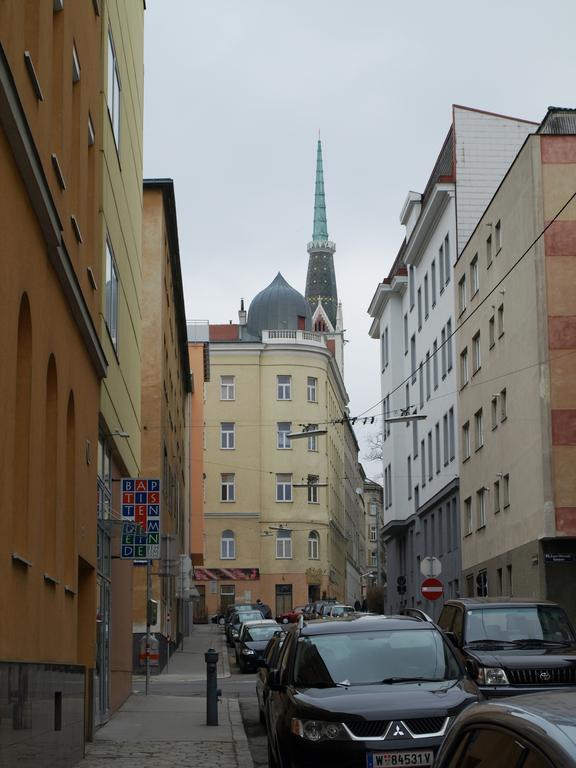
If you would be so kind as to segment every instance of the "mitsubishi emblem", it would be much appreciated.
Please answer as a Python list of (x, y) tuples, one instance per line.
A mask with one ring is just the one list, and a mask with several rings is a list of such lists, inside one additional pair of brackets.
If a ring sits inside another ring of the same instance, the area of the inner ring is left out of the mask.
[(405, 736), (404, 731), (402, 731), (399, 725), (396, 725), (396, 727), (394, 732), (393, 735), (392, 733), (393, 737), (400, 736)]
[(390, 725), (387, 734), (387, 738), (408, 738), (410, 737), (404, 724), (400, 721), (393, 721)]

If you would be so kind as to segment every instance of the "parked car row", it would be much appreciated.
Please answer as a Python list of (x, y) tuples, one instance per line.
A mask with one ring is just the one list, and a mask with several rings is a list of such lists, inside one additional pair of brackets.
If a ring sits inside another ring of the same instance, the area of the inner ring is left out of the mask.
[(486, 599), (446, 601), (437, 625), (424, 612), (411, 610), (405, 615), (388, 617), (350, 612), (331, 621), (313, 620), (286, 627), (285, 635), (276, 631), (268, 643), (259, 666), (256, 689), (261, 719), (267, 726), (270, 768), (304, 768), (333, 764), (343, 768), (414, 765), (442, 768), (553, 768), (576, 767), (576, 634), (562, 608), (552, 602)]

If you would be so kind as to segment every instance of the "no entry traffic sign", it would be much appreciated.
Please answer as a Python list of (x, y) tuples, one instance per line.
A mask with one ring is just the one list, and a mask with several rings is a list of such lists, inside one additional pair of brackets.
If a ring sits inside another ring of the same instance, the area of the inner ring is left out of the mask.
[(425, 599), (434, 601), (443, 596), (443, 584), (438, 578), (427, 578), (422, 582), (421, 589), (421, 594)]

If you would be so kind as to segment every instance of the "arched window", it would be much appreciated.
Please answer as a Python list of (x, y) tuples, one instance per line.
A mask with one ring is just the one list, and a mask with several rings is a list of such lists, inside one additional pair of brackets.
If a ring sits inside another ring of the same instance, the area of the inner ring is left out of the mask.
[(278, 530), (276, 542), (276, 559), (292, 559), (292, 534), (291, 530), (281, 529), (283, 530)]
[(236, 555), (235, 550), (235, 538), (233, 530), (223, 530), (221, 537), (221, 559), (235, 559)]
[(45, 412), (45, 434), (44, 457), (45, 482), (44, 495), (44, 567), (49, 574), (54, 576), (56, 565), (56, 551), (58, 532), (57, 528), (58, 490), (58, 390), (57, 371), (54, 355), (50, 355), (46, 377)]
[(308, 536), (308, 559), (319, 559), (319, 534), (315, 531), (311, 531)]
[(30, 462), (31, 409), (32, 387), (32, 324), (30, 306), (27, 295), (25, 293), (21, 299), (18, 323), (16, 371), (15, 372), (15, 401), (14, 405), (15, 421), (13, 456), (14, 471), (13, 476), (14, 501), (13, 506), (13, 547), (16, 552), (29, 556), (29, 508)]

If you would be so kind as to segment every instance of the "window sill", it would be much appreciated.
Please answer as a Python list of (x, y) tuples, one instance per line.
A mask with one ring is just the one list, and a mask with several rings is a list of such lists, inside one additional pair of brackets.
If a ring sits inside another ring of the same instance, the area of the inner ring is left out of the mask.
[(464, 538), (466, 538), (472, 536), (473, 532), (471, 531), (468, 532), (464, 534)]
[(482, 451), (483, 445), (483, 444), (475, 448), (475, 453), (478, 453), (481, 449)]
[(235, 503), (235, 499), (233, 500), (221, 500), (221, 503), (226, 504), (230, 504)]
[(274, 559), (281, 560), (291, 560), (294, 558), (291, 556), (276, 556), (276, 558)]
[(502, 249), (501, 245), (496, 251), (494, 255), (495, 257), (499, 255)]
[(495, 341), (492, 341), (489, 346), (489, 349), (493, 349), (495, 346)]
[(458, 317), (461, 318), (466, 312), (467, 307), (464, 307), (460, 309)]
[(501, 417), (500, 422), (501, 424), (505, 422), (506, 420), (507, 422), (507, 415), (503, 417)]
[(287, 504), (293, 503), (291, 499), (289, 500), (280, 500), (276, 499), (276, 503)]
[(460, 391), (461, 391), (466, 388), (468, 384), (468, 380), (467, 379), (460, 387)]
[(509, 503), (504, 505), (503, 509), (506, 510), (510, 508), (510, 504)]
[(469, 456), (464, 457), (462, 461), (463, 464), (470, 460), (471, 459), (471, 455), (467, 455)]
[(477, 289), (472, 293), (471, 298), (471, 299), (475, 298), (478, 294), (479, 292), (479, 288), (475, 288)]
[(504, 336), (504, 332), (503, 330), (500, 334), (499, 332), (498, 339), (500, 339)]
[(498, 428), (498, 424), (494, 424), (493, 426), (492, 424), (491, 430), (494, 431)]
[(482, 530), (486, 528), (486, 524), (484, 523), (477, 528), (477, 532)]
[(472, 374), (472, 378), (480, 371), (482, 366), (481, 365), (476, 369), (474, 370)]

